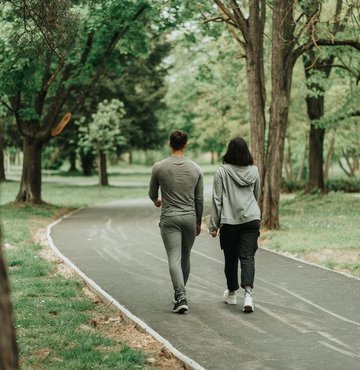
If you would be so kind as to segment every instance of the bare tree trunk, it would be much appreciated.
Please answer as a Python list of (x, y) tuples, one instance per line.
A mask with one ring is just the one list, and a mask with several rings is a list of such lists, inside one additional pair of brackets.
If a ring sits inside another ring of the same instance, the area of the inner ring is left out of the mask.
[(211, 151), (211, 164), (215, 164), (215, 152), (213, 151)]
[(353, 163), (353, 170), (354, 174), (358, 173), (360, 168), (360, 164), (359, 159), (355, 151), (354, 152), (352, 157)]
[[(264, 147), (265, 139), (265, 98), (263, 64), (259, 62), (263, 60), (263, 50), (258, 47), (249, 46), (247, 50), (247, 67), (248, 95), (251, 139), (251, 148), (263, 185), (265, 169), (264, 167), (265, 161), (265, 151)], [(253, 35), (253, 43), (257, 45), (257, 34), (256, 31)]]
[(290, 98), (293, 60), (293, 46), (295, 22), (293, 16), (293, 10), (294, 2), (290, 0), (274, 0), (273, 5), (272, 48), (271, 78), (272, 82), (272, 97), (270, 115), (268, 142), (268, 153), (267, 151), (262, 221), (265, 228), (272, 229), (277, 229), (280, 227), (279, 222), (279, 209), (281, 178), (281, 174), (284, 152), (285, 139), (288, 120), (288, 109)]
[(76, 152), (75, 150), (71, 150), (71, 152), (69, 154), (69, 159), (70, 165), (69, 172), (75, 172), (77, 171), (76, 164)]
[(334, 151), (335, 147), (336, 134), (336, 130), (334, 129), (332, 134), (330, 142), (328, 151), (326, 156), (326, 160), (324, 166), (324, 180), (328, 179), (330, 167), (333, 156)]
[(23, 164), (22, 175), (20, 184), (20, 188), (16, 198), (16, 202), (24, 202), (29, 203), (38, 204), (42, 203), (41, 194), (42, 175), (41, 168), (41, 158), (42, 142), (35, 139), (31, 139), (26, 137), (23, 140)]
[(350, 161), (350, 158), (351, 154), (349, 155), (343, 148), (342, 151), (343, 156), (345, 159), (348, 169), (349, 170), (346, 170), (342, 163), (340, 159), (339, 158), (339, 162), (340, 166), (349, 177), (354, 177), (355, 175), (354, 169)]
[(102, 186), (107, 186), (109, 185), (107, 171), (107, 166), (106, 155), (104, 151), (100, 150), (99, 151), (99, 170), (98, 168), (99, 174), (99, 185)]
[(302, 175), (304, 168), (307, 155), (308, 149), (308, 135), (306, 135), (305, 146), (303, 154), (300, 165), (298, 171), (296, 179), (298, 181), (300, 181), (302, 177)]
[(6, 180), (5, 170), (4, 157), (4, 143), (3, 128), (1, 124), (0, 129), (0, 182), (2, 182)]
[(323, 158), (323, 148), (325, 133), (325, 129), (316, 127), (312, 124), (310, 125), (309, 146), (309, 168), (308, 179), (306, 187), (306, 192), (309, 193), (317, 189), (321, 191), (322, 193), (325, 192), (325, 186), (323, 168), (324, 159)]
[[(265, 105), (266, 97), (264, 73), (264, 27), (266, 6), (264, 2), (260, 1), (249, 1), (249, 15), (247, 23), (248, 27), (248, 37), (246, 47), (246, 64), (247, 70), (248, 94), (251, 141), (251, 147), (257, 167), (258, 167), (261, 180), (261, 184), (264, 184), (265, 168), (265, 129), (266, 125), (265, 112)], [(260, 203), (262, 206), (262, 196), (261, 194)]]
[[(0, 370), (14, 370), (19, 368), (18, 359), (18, 349), (17, 347), (15, 330), (13, 322), (12, 307), (9, 296), (10, 294), (9, 289), (9, 285), (2, 250), (2, 240), (0, 243), (0, 323), (1, 327), (0, 334)], [(1, 234), (0, 239), (1, 241)]]
[(286, 159), (284, 163), (285, 174), (286, 176), (287, 181), (292, 181), (294, 178), (294, 174), (292, 158), (291, 145), (289, 137), (288, 136), (286, 137), (288, 145), (287, 146)]

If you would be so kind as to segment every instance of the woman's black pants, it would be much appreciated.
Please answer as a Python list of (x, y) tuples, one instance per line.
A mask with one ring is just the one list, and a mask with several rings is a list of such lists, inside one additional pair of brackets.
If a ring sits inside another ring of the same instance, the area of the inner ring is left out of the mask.
[(237, 225), (223, 224), (220, 230), (220, 241), (221, 249), (223, 249), (225, 260), (225, 274), (229, 291), (235, 291), (239, 289), (238, 274), (238, 263), (240, 259), (241, 271), (241, 287), (244, 288), (247, 286), (253, 288), (255, 272), (255, 253), (258, 248), (258, 238), (260, 234), (260, 221), (256, 220)]

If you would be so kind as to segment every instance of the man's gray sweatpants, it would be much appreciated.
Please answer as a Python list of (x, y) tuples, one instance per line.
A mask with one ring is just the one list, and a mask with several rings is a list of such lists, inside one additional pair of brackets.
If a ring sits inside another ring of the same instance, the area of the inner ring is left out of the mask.
[(196, 234), (196, 216), (191, 214), (178, 216), (169, 216), (163, 217), (160, 221), (161, 234), (168, 258), (169, 268), (176, 299), (179, 299), (186, 296), (186, 292), (185, 288), (190, 272), (190, 255)]

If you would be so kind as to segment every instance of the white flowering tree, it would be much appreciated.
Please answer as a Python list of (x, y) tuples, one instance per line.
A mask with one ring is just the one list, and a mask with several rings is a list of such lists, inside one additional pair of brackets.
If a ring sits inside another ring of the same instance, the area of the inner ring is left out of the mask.
[(78, 144), (81, 149), (85, 152), (92, 152), (98, 156), (99, 185), (104, 186), (109, 185), (107, 173), (107, 156), (112, 153), (115, 153), (117, 148), (126, 144), (128, 142), (122, 133), (122, 119), (125, 114), (124, 104), (119, 99), (113, 99), (109, 101), (105, 100), (98, 104), (96, 113), (92, 114), (92, 119), (88, 125), (85, 125), (85, 119), (79, 121), (79, 134), (80, 138)]

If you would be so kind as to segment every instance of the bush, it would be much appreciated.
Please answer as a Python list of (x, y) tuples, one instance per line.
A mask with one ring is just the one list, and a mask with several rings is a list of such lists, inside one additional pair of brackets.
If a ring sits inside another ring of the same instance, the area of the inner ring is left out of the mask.
[(339, 179), (327, 180), (325, 184), (327, 191), (341, 191), (349, 193), (355, 193), (360, 192), (360, 177), (357, 177), (353, 178)]
[[(360, 192), (360, 177), (354, 178), (332, 179), (325, 181), (325, 188), (327, 192), (333, 191), (338, 192), (336, 191), (341, 191), (347, 193), (355, 193)], [(281, 183), (281, 191), (287, 193), (299, 192), (304, 190), (307, 182), (301, 181), (288, 181), (282, 178)]]
[(297, 192), (301, 191), (305, 189), (305, 182), (302, 180), (298, 181), (294, 180), (289, 180), (289, 181), (283, 178), (281, 180), (281, 191), (285, 193), (290, 193)]

